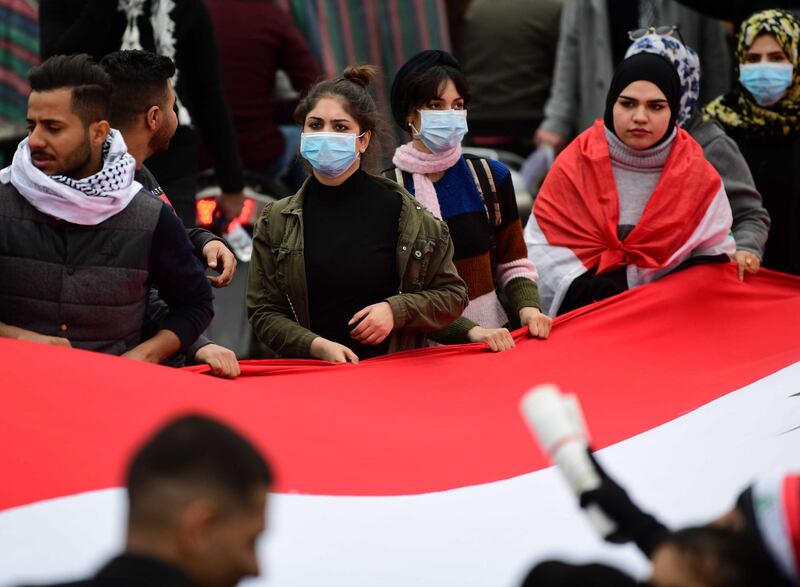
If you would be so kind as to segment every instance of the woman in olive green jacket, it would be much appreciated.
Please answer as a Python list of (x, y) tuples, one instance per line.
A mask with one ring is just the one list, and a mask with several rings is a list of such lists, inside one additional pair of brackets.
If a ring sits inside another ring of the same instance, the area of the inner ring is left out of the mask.
[(377, 108), (366, 89), (374, 73), (373, 67), (348, 68), (341, 77), (314, 85), (297, 109), (296, 116), (304, 128), (300, 154), (312, 165), (312, 175), (295, 195), (266, 206), (255, 228), (247, 296), (248, 314), (254, 332), (263, 343), (280, 356), (343, 362), (424, 346), (426, 333), (439, 330), (461, 315), (468, 301), (466, 287), (453, 265), (453, 245), (446, 225), (424, 210), (399, 184), (361, 171), (361, 161), (377, 125)]

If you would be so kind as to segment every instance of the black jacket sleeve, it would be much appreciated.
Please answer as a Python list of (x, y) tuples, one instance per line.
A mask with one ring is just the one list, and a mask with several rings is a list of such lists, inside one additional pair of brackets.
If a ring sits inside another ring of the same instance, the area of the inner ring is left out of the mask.
[[(194, 248), (195, 256), (205, 265), (205, 260), (202, 252), (205, 245), (212, 241), (217, 240), (223, 243), (228, 249), (232, 250), (229, 245), (225, 240), (209, 231), (201, 228), (190, 228), (185, 230), (188, 237)], [(163, 200), (162, 197), (168, 199), (166, 195), (155, 177), (149, 169), (143, 164), (136, 173), (136, 180), (140, 182), (153, 196)]]
[(159, 320), (160, 327), (174, 332), (181, 341), (181, 350), (185, 350), (203, 333), (210, 323), (214, 315), (212, 290), (199, 261), (194, 257), (192, 245), (187, 238), (182, 223), (164, 203), (153, 237), (150, 261), (150, 272), (152, 280), (158, 287), (160, 297), (169, 307), (169, 312)]
[(194, 247), (194, 255), (200, 260), (202, 264), (205, 264), (205, 259), (203, 255), (203, 249), (208, 242), (217, 241), (222, 242), (228, 249), (232, 251), (230, 245), (222, 238), (207, 230), (200, 228), (193, 228), (189, 229), (186, 229), (187, 236)]
[(612, 478), (608, 475), (589, 449), (589, 457), (601, 478), (601, 485), (596, 489), (582, 493), (580, 497), (580, 504), (583, 509), (591, 505), (596, 505), (617, 524), (616, 531), (605, 539), (610, 542), (617, 543), (634, 542), (649, 559), (655, 550), (666, 538), (669, 534), (669, 530), (655, 517), (641, 510), (631, 499), (625, 490)]
[(195, 357), (196, 353), (203, 347), (213, 343), (214, 342), (204, 335), (201, 335), (186, 351), (187, 362), (190, 364), (197, 364)]
[(205, 4), (200, 0), (189, 3), (193, 8), (190, 16), (188, 10), (182, 13), (193, 19), (180, 39), (176, 57), (179, 67), (178, 96), (187, 95), (185, 104), (200, 135), (213, 160), (218, 181), (224, 193), (234, 193), (242, 191), (244, 184), (242, 167), (231, 117), (223, 91), (219, 71), (218, 54), (211, 17)]

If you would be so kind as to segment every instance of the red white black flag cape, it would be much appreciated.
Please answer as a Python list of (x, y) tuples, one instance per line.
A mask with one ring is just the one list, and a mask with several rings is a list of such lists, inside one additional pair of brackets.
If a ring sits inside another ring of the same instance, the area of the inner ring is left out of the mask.
[(525, 238), (530, 258), (536, 266), (540, 277), (538, 283), (543, 311), (555, 316), (572, 281), (592, 268), (599, 274), (626, 267), (628, 286), (635, 287), (665, 276), (691, 256), (733, 255), (735, 245), (730, 233), (732, 214), (719, 174), (705, 159), (701, 147), (683, 129), (677, 128), (670, 153), (655, 189), (634, 229), (622, 242), (618, 236), (620, 212), (619, 197), (613, 173), (604, 123), (600, 120), (576, 138), (558, 157), (540, 189), (525, 231)]

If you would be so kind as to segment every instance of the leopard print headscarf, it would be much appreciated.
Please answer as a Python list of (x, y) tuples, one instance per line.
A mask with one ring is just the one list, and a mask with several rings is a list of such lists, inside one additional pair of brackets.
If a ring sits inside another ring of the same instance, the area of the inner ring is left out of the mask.
[(786, 136), (800, 133), (800, 21), (790, 13), (780, 10), (772, 9), (754, 14), (742, 24), (738, 38), (737, 55), (740, 64), (745, 63), (747, 52), (757, 37), (765, 32), (773, 35), (793, 65), (793, 83), (783, 98), (777, 103), (768, 107), (758, 105), (744, 88), (740, 85), (734, 90), (714, 100), (706, 106), (704, 117), (716, 120), (727, 128), (743, 131), (752, 136)]

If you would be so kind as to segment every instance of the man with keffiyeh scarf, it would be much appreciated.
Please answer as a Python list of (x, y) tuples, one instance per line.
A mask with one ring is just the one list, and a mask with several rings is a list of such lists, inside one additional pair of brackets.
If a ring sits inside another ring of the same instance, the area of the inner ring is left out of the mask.
[[(179, 220), (163, 202), (152, 197), (134, 178), (136, 164), (121, 134), (109, 126), (110, 76), (86, 55), (52, 57), (29, 73), (32, 91), (28, 106), (28, 137), (20, 143), (11, 165), (0, 172), (0, 273), (7, 277), (0, 284), (0, 336), (116, 354), (155, 363), (191, 345), (213, 318), (213, 294)], [(150, 283), (156, 284), (170, 309), (158, 332), (143, 342), (141, 333)]]

